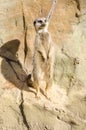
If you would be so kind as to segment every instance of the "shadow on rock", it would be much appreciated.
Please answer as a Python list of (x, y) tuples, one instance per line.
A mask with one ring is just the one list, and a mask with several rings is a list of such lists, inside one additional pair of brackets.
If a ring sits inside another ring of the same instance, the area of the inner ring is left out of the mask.
[[(27, 75), (23, 69), (19, 60), (18, 61), (17, 53), (19, 48), (20, 42), (19, 40), (15, 39), (16, 40), (9, 41), (3, 45), (0, 49), (0, 55), (3, 59), (1, 65), (1, 72), (5, 78), (7, 80), (14, 84), (17, 88), (27, 90), (28, 86), (27, 88), (27, 80), (29, 80), (31, 77), (31, 75)], [(26, 87), (24, 87), (25, 85)]]

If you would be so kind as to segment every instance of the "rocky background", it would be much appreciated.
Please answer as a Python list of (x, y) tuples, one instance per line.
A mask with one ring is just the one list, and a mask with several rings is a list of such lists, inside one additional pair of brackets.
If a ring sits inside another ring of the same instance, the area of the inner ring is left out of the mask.
[(56, 50), (54, 72), (54, 84), (49, 92), (51, 100), (46, 99), (46, 98), (43, 94), (43, 88), (41, 88), (40, 98), (38, 101), (35, 97), (35, 90), (28, 87), (24, 81), (29, 73), (31, 73), (32, 69), (32, 59), (35, 37), (35, 30), (33, 26), (33, 22), (36, 18), (41, 17), (46, 17), (49, 11), (52, 4), (52, 0), (0, 0), (0, 60), (0, 130), (86, 130), (86, 0), (59, 0), (57, 5), (53, 16), (50, 23), (49, 30), (51, 34)]

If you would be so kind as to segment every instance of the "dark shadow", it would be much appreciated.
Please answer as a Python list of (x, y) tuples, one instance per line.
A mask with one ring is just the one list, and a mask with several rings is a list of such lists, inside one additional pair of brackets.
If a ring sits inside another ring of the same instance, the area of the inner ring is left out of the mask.
[(9, 41), (3, 45), (0, 49), (0, 56), (6, 59), (12, 60), (13, 61), (17, 61), (18, 60), (16, 56), (16, 51), (17, 53), (20, 43), (20, 41), (16, 39), (16, 40)]
[[(28, 91), (28, 90), (30, 91), (28, 88), (27, 83), (26, 81), (32, 76), (28, 76), (23, 69), (19, 60), (17, 56), (16, 57), (17, 53), (17, 52), (19, 48), (20, 42), (18, 39), (14, 39), (16, 40), (9, 41), (3, 45), (0, 49), (0, 55), (3, 59), (1, 65), (1, 72), (5, 78), (7, 80), (14, 84), (17, 88), (22, 89)], [(33, 91), (31, 90), (31, 92), (35, 92)], [(27, 87), (24, 87), (25, 86)]]

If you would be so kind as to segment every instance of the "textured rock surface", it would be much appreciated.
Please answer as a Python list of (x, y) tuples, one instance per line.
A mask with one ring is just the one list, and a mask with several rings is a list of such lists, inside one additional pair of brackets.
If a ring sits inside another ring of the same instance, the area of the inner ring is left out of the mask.
[[(32, 70), (32, 60), (33, 48), (35, 37), (35, 31), (33, 25), (33, 21), (38, 17), (46, 17), (52, 4), (52, 0), (21, 0), (0, 0), (0, 60), (0, 130), (60, 130), (86, 130), (86, 66), (86, 22), (86, 0), (58, 0), (58, 4), (56, 8), (50, 24), (49, 30), (52, 36), (52, 38), (56, 46), (56, 56), (54, 78), (54, 84), (49, 92), (51, 101), (47, 100), (42, 91), (41, 91), (40, 95), (41, 99), (37, 100), (35, 97), (35, 89), (28, 89), (27, 85), (23, 82), (27, 76)], [(42, 90), (45, 88), (41, 88)], [(12, 65), (14, 68), (13, 70)]]

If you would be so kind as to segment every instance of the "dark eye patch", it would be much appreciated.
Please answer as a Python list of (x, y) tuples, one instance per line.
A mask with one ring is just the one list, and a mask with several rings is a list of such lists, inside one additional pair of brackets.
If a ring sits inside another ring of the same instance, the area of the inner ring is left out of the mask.
[(42, 20), (38, 20), (39, 23), (42, 23)]
[(34, 26), (36, 23), (36, 21), (34, 21)]
[(47, 21), (45, 18), (45, 23)]

